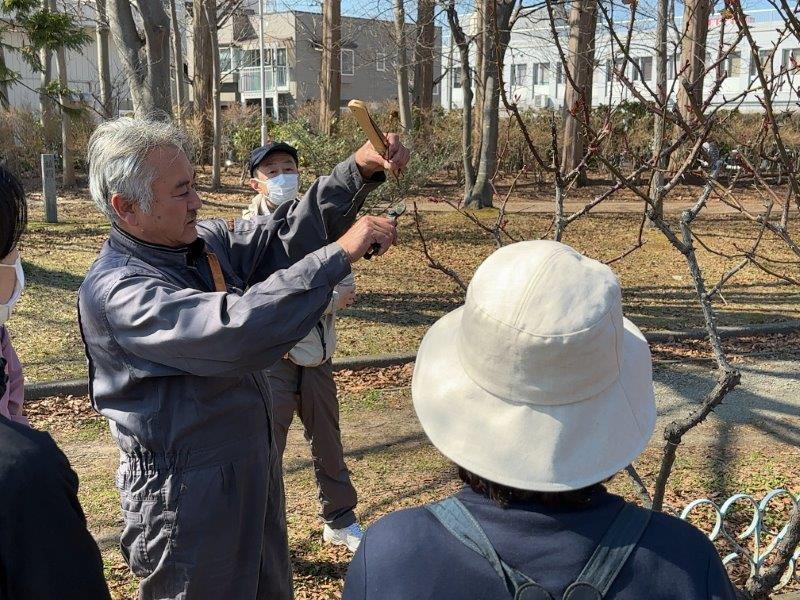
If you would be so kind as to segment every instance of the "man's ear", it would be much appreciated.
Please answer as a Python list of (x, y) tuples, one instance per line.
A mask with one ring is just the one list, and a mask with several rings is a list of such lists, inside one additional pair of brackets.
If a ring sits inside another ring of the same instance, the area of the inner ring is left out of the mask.
[(131, 227), (139, 226), (135, 203), (123, 196), (117, 193), (112, 195), (110, 203), (113, 211), (117, 216), (120, 221)]
[(252, 177), (249, 181), (249, 184), (252, 189), (258, 193), (261, 193), (260, 185), (256, 179)]

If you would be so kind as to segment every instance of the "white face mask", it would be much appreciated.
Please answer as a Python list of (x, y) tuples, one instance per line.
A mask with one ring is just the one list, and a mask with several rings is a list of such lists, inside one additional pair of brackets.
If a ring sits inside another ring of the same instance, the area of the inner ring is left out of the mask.
[(281, 174), (266, 180), (266, 185), (268, 192), (268, 198), (271, 203), (278, 206), (288, 201), (294, 200), (297, 196), (299, 184), (299, 176), (296, 174)]
[(18, 255), (15, 261), (12, 265), (0, 264), (0, 268), (12, 268), (15, 270), (16, 278), (15, 288), (9, 300), (4, 304), (0, 305), (0, 325), (5, 324), (10, 317), (14, 305), (20, 297), (25, 285), (25, 277), (21, 262), (21, 258)]

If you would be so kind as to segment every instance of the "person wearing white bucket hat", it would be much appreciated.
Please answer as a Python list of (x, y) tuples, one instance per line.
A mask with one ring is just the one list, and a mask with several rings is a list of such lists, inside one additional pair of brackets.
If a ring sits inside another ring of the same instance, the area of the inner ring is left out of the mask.
[(507, 598), (584, 600), (606, 598), (627, 599), (734, 599), (734, 591), (714, 546), (698, 529), (676, 518), (642, 509), (606, 491), (603, 483), (634, 460), (645, 448), (654, 429), (656, 416), (650, 352), (646, 340), (633, 323), (623, 317), (620, 285), (610, 268), (554, 241), (532, 241), (509, 245), (495, 252), (478, 268), (468, 288), (465, 304), (437, 321), (426, 334), (419, 349), (412, 382), (413, 403), (423, 429), (437, 449), (458, 466), (459, 477), (468, 485), (454, 496), (437, 503), (388, 515), (368, 529), (348, 571), (343, 599)]

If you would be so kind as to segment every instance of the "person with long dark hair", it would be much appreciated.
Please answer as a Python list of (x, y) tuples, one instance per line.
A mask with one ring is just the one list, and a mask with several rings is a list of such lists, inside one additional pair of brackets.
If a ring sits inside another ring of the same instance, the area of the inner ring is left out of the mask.
[[(21, 411), (22, 392), (19, 360), (8, 342), (8, 334), (2, 326), (2, 356), (0, 360), (0, 519), (0, 599), (25, 600), (31, 599), (90, 600), (109, 598), (98, 547), (87, 529), (86, 520), (78, 499), (78, 478), (49, 434), (30, 428)], [(27, 209), (22, 184), (6, 168), (0, 165), (0, 271), (0, 314), (4, 324), (25, 283), (16, 246), (27, 224)]]
[(21, 364), (12, 345), (6, 324), (11, 315), (13, 307), (20, 297), (25, 284), (25, 278), (17, 245), (27, 223), (27, 207), (23, 188), (20, 182), (4, 167), (0, 166), (0, 187), (2, 194), (0, 201), (0, 355), (5, 362), (5, 371), (8, 379), (3, 393), (0, 397), (0, 415), (20, 424), (28, 425), (22, 406), (24, 393), (23, 389), (24, 383)]

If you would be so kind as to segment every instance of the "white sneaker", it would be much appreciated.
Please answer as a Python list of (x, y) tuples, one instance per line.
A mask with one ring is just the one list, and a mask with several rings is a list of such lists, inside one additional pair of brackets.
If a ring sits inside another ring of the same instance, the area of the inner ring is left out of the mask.
[(323, 540), (334, 545), (345, 545), (351, 552), (355, 553), (358, 548), (364, 533), (360, 525), (356, 522), (344, 528), (336, 529), (331, 528), (328, 524), (325, 524), (323, 530)]

